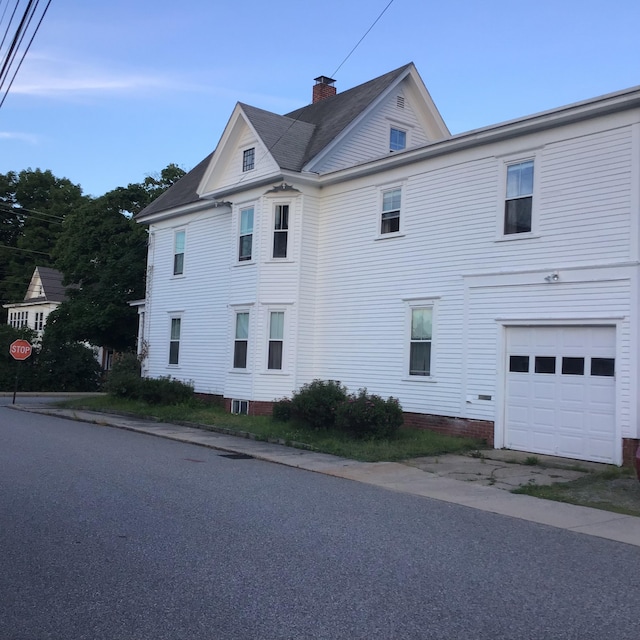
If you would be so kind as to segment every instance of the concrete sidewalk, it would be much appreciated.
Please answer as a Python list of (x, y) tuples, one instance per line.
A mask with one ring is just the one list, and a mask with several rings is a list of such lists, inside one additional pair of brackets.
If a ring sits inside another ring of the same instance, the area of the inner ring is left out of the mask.
[[(412, 461), (412, 465), (390, 462), (369, 463), (350, 460), (327, 454), (317, 453), (196, 428), (95, 412), (39, 406), (11, 405), (14, 409), (125, 429), (234, 453), (249, 455), (254, 458), (377, 486), (387, 489), (449, 502), (469, 507), (629, 544), (640, 547), (640, 518), (568, 504), (544, 500), (529, 496), (512, 494), (505, 490), (521, 482), (523, 473), (537, 473), (536, 482), (541, 482), (540, 469), (524, 470), (521, 465), (514, 465), (516, 478), (505, 482), (504, 488), (497, 488), (494, 483), (469, 482), (467, 478), (454, 479), (456, 474), (475, 476), (482, 475), (482, 471), (472, 470), (474, 464), (483, 465), (485, 477), (487, 469), (494, 470), (496, 465), (464, 456), (443, 456)], [(561, 470), (553, 469), (548, 475), (557, 477)], [(566, 472), (580, 475), (580, 471), (570, 470)], [(518, 455), (514, 452), (505, 452), (510, 456)], [(444, 471), (448, 464), (451, 473)]]

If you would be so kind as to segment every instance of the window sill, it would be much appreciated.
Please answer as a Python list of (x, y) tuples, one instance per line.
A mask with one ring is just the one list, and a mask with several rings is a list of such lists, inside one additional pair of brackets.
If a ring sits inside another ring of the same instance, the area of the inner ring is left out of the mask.
[(270, 258), (265, 262), (270, 263), (294, 263), (295, 261), (294, 259), (290, 258)]
[(432, 376), (405, 376), (400, 379), (404, 382), (409, 382), (430, 383), (435, 383), (438, 381)]
[(252, 372), (247, 369), (233, 369), (229, 370), (230, 375), (231, 374), (244, 375), (250, 375)]
[(287, 372), (280, 370), (271, 370), (267, 369), (262, 372), (262, 375), (270, 376), (283, 377), (290, 377), (291, 374)]
[(233, 266), (236, 267), (242, 267), (250, 265), (255, 265), (256, 263), (257, 262), (253, 259), (251, 260), (243, 261), (239, 261), (235, 262)]
[(394, 238), (400, 238), (405, 237), (405, 233), (401, 232), (392, 232), (394, 233), (380, 234), (376, 236), (375, 241), (384, 240)]
[(172, 274), (170, 278), (172, 280), (176, 280), (183, 279), (185, 278), (185, 274), (183, 273), (181, 274)]
[(518, 233), (506, 235), (502, 235), (495, 238), (495, 242), (505, 242), (521, 240), (528, 239), (539, 239), (541, 236), (532, 232), (525, 233)]

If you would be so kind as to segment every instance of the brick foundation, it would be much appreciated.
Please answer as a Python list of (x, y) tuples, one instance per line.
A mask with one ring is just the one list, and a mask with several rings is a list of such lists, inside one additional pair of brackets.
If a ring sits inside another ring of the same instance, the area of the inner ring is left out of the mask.
[(622, 442), (623, 446), (623, 466), (628, 467), (634, 467), (635, 463), (635, 458), (637, 449), (640, 444), (640, 439), (623, 438)]
[(419, 429), (426, 429), (447, 435), (471, 437), (485, 440), (488, 446), (494, 447), (494, 423), (491, 421), (486, 421), (424, 414), (410, 413), (404, 412), (404, 425), (408, 427)]
[(226, 405), (226, 401), (222, 395), (218, 395), (201, 393), (194, 393), (194, 396), (206, 404), (224, 407), (228, 412), (229, 410)]

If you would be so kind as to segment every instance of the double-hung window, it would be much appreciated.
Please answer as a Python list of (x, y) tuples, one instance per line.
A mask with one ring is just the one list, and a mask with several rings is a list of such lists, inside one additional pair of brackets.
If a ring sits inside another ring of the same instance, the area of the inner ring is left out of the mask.
[(269, 341), (268, 348), (268, 361), (267, 368), (271, 370), (281, 370), (283, 361), (284, 320), (284, 311), (275, 311), (270, 313)]
[(249, 336), (249, 312), (237, 312), (235, 318), (235, 331), (234, 348), (233, 367), (237, 369), (246, 369), (247, 365), (248, 340)]
[(400, 228), (401, 198), (401, 188), (396, 188), (382, 191), (382, 206), (380, 232), (381, 235), (386, 234), (399, 232)]
[(406, 147), (406, 131), (393, 127), (390, 130), (390, 142), (389, 146), (391, 152), (396, 151), (404, 150)]
[(42, 331), (44, 327), (44, 312), (36, 312), (35, 314), (35, 318), (34, 329), (37, 331)]
[(173, 275), (182, 275), (184, 272), (185, 239), (186, 234), (184, 230), (174, 232), (174, 250), (173, 271)]
[(274, 225), (273, 248), (273, 258), (286, 258), (287, 256), (288, 233), (289, 225), (289, 205), (275, 205)]
[(252, 207), (240, 210), (239, 241), (239, 261), (250, 261), (252, 258), (252, 244), (253, 236), (254, 214), (254, 208)]
[(507, 235), (532, 232), (533, 183), (534, 177), (534, 163), (533, 159), (507, 165), (506, 172), (506, 190), (504, 224), (504, 234)]
[(411, 307), (411, 314), (410, 340), (409, 355), (409, 376), (431, 376), (432, 330), (433, 307), (429, 306), (424, 307)]
[(246, 172), (254, 169), (255, 163), (255, 148), (253, 147), (243, 151), (243, 160), (242, 171)]
[(179, 365), (179, 360), (180, 341), (181, 333), (181, 318), (177, 317), (171, 318), (170, 330), (169, 353), (169, 365)]

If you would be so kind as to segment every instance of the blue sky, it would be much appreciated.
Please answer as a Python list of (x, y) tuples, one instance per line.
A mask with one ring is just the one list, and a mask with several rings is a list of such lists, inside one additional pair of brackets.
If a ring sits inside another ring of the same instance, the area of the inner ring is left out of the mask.
[(310, 103), (313, 78), (322, 74), (334, 77), (339, 92), (413, 61), (452, 133), (457, 133), (575, 102), (640, 84), (640, 2), (636, 0), (537, 0), (531, 3), (514, 0), (450, 0), (441, 3), (424, 0), (395, 0), (337, 74), (336, 70), (390, 0), (324, 0), (320, 3), (285, 0), (232, 2), (225, 0), (109, 0), (54, 0), (0, 114), (0, 173), (28, 168), (50, 169), (56, 176), (68, 178), (94, 197), (156, 173), (172, 161), (188, 171), (214, 148), (237, 100), (280, 114)]

